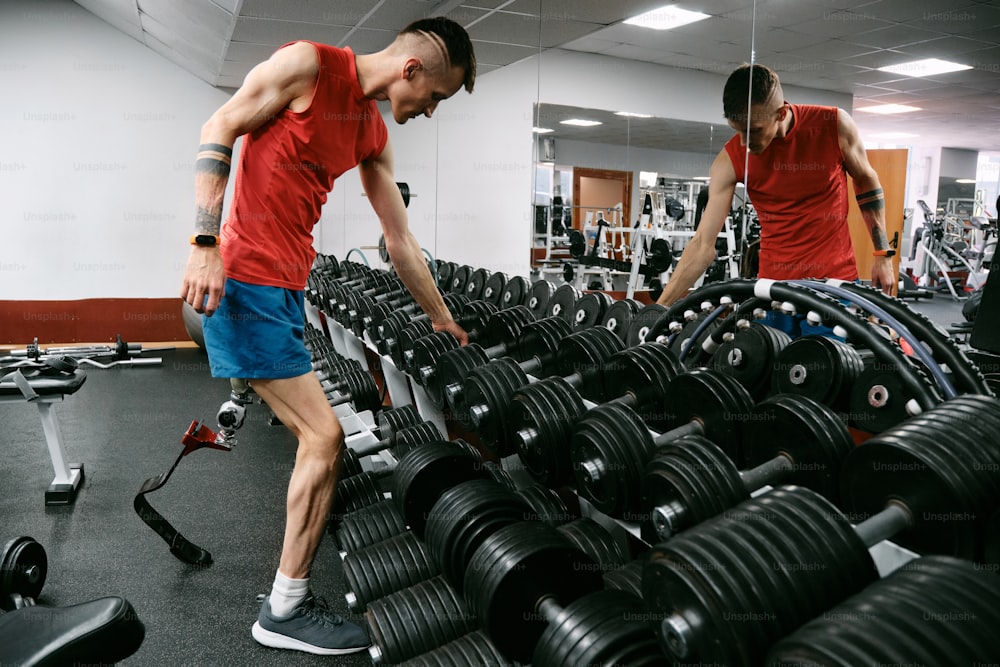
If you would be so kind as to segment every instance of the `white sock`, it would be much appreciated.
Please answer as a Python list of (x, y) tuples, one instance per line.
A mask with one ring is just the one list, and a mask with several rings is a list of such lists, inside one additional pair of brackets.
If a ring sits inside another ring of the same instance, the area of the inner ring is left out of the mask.
[(301, 579), (293, 579), (287, 577), (278, 571), (275, 578), (269, 598), (272, 615), (280, 618), (288, 616), (292, 611), (307, 595), (309, 578)]

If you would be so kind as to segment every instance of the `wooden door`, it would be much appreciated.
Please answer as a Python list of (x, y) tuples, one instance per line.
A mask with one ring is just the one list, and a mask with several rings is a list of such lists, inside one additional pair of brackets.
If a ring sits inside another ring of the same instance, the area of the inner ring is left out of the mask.
[[(878, 174), (885, 198), (885, 209), (886, 231), (890, 246), (896, 248), (897, 254), (892, 262), (898, 275), (900, 258), (899, 251), (902, 246), (905, 195), (908, 153), (908, 149), (872, 149), (866, 151), (870, 163)], [(849, 193), (849, 213), (848, 218), (852, 240), (854, 246), (859, 276), (863, 281), (871, 280), (871, 270), (874, 262), (870, 231), (865, 223), (855, 199), (855, 193), (852, 181), (848, 177)]]
[[(630, 206), (632, 190), (632, 173), (624, 171), (593, 169), (581, 167), (573, 167), (573, 207), (572, 224), (575, 229), (581, 230), (586, 219), (587, 211), (593, 211), (595, 220), (597, 211), (613, 207), (620, 203), (623, 207), (620, 225), (628, 227), (630, 218)], [(605, 219), (610, 219), (611, 215), (605, 214)]]

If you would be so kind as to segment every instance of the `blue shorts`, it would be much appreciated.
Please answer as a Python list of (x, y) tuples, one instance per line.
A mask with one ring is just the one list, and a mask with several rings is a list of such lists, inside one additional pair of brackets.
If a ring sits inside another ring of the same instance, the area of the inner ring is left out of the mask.
[(225, 286), (225, 294), (218, 309), (211, 317), (203, 316), (203, 335), (213, 377), (252, 379), (280, 379), (300, 376), (311, 371), (311, 355), (304, 342), (305, 309), (304, 304), (304, 292), (277, 287), (254, 285), (227, 278)]

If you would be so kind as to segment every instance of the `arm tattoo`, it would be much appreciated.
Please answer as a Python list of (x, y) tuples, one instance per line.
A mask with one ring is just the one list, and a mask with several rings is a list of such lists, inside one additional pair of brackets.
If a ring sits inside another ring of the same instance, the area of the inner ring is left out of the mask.
[(884, 197), (882, 188), (877, 188), (867, 192), (857, 194), (856, 199), (860, 209), (876, 211), (884, 208)]
[(216, 209), (212, 210), (202, 206), (198, 206), (196, 212), (196, 231), (201, 234), (220, 235), (221, 219), (221, 210)]
[(206, 173), (224, 178), (228, 178), (230, 171), (232, 152), (230, 148), (220, 144), (212, 143), (201, 144), (197, 155), (195, 166), (196, 172)]
[(889, 246), (886, 234), (882, 227), (876, 223), (872, 223), (870, 232), (873, 244), (874, 250), (887, 250)]

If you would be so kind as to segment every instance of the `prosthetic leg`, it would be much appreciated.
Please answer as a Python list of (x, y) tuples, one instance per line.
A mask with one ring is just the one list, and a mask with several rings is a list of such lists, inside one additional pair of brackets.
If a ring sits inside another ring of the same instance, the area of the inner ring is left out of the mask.
[(231, 451), (236, 444), (235, 432), (243, 425), (247, 405), (253, 402), (248, 383), (242, 379), (231, 379), (231, 390), (230, 399), (221, 405), (217, 415), (219, 430), (215, 432), (194, 420), (180, 440), (184, 448), (167, 472), (145, 480), (134, 499), (133, 506), (140, 518), (167, 542), (172, 554), (185, 563), (197, 565), (211, 565), (212, 558), (209, 552), (187, 540), (156, 510), (151, 506), (145, 496), (165, 485), (183, 457), (199, 449), (207, 448)]

